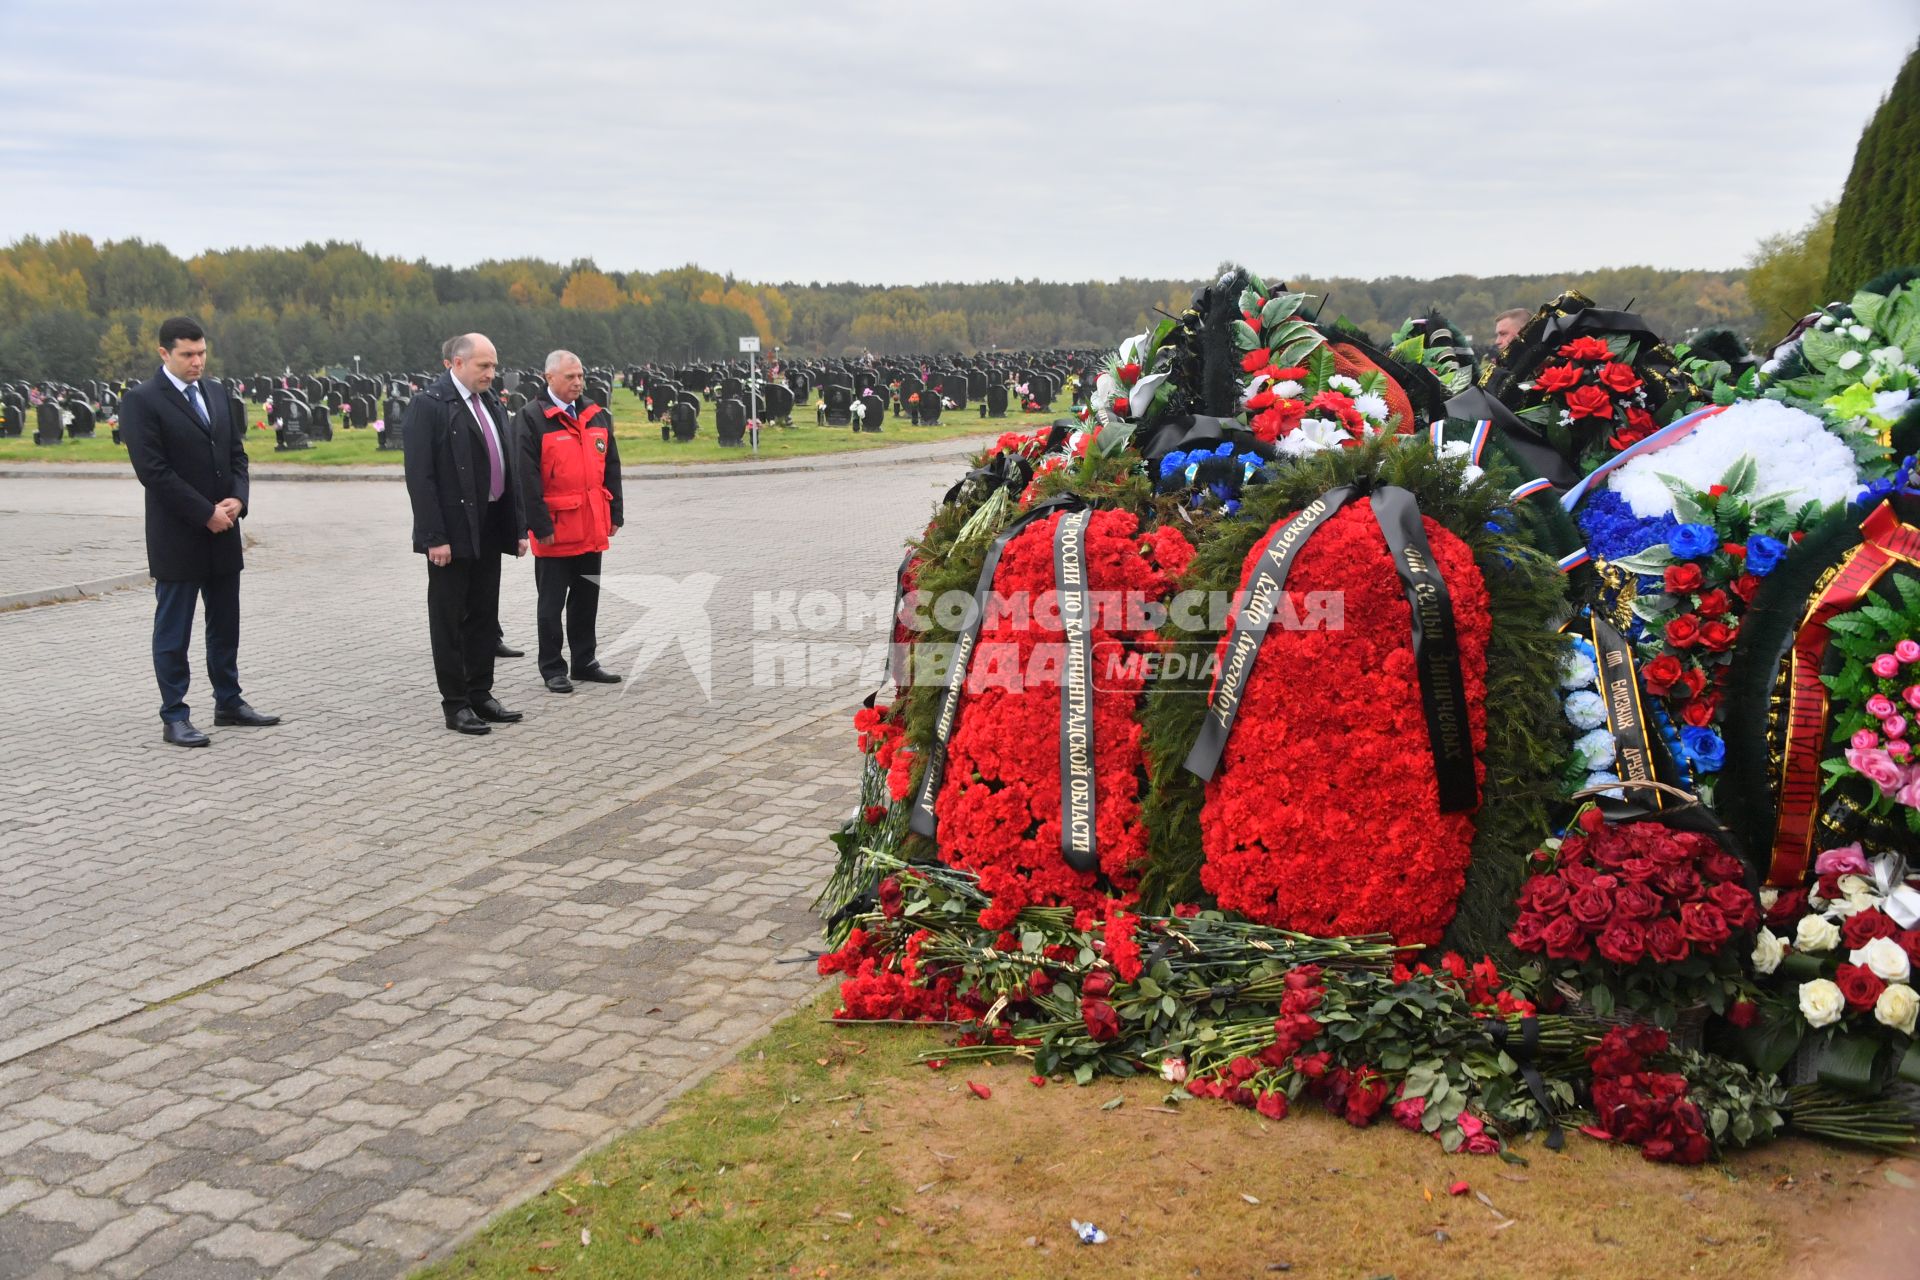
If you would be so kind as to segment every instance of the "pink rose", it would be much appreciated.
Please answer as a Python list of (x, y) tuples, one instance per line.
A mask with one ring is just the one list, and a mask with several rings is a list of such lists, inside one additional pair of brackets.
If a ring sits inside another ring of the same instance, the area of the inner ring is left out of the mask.
[(1909, 744), (1903, 740), (1894, 740), (1887, 743), (1885, 748), (1890, 756), (1898, 760), (1904, 759), (1911, 751)]
[(1902, 738), (1907, 727), (1907, 721), (1904, 717), (1896, 715), (1885, 718), (1882, 722), (1883, 731), (1891, 739)]
[(1920, 710), (1920, 684), (1907, 686), (1903, 693), (1903, 698), (1909, 708)]
[(1892, 654), (1882, 654), (1875, 658), (1870, 667), (1875, 675), (1881, 678), (1893, 678), (1898, 674), (1899, 664)]
[(1880, 745), (1880, 737), (1871, 730), (1863, 728), (1855, 733), (1850, 740), (1850, 744), (1853, 748), (1861, 750), (1870, 750)]
[(1920, 809), (1920, 770), (1913, 770), (1902, 786), (1893, 794), (1897, 803), (1908, 808)]
[(1816, 874), (1823, 876), (1829, 874), (1869, 874), (1870, 868), (1861, 846), (1857, 843), (1824, 851), (1818, 855), (1815, 866)]
[(1920, 659), (1920, 643), (1910, 639), (1903, 639), (1896, 644), (1893, 652), (1896, 659), (1903, 664), (1910, 664)]
[(1859, 750), (1850, 747), (1844, 754), (1848, 765), (1873, 782), (1885, 794), (1890, 795), (1906, 781), (1904, 771), (1896, 765), (1885, 750)]
[(1876, 693), (1867, 700), (1866, 707), (1868, 713), (1878, 719), (1885, 719), (1895, 714), (1897, 709), (1896, 705), (1884, 695)]

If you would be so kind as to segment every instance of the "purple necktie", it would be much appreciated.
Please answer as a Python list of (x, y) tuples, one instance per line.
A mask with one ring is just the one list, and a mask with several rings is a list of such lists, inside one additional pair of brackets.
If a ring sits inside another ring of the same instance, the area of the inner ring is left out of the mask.
[(498, 501), (502, 495), (504, 486), (503, 461), (490, 417), (485, 410), (479, 395), (476, 391), (470, 395), (470, 403), (477, 422), (482, 428), (489, 452), (489, 501)]

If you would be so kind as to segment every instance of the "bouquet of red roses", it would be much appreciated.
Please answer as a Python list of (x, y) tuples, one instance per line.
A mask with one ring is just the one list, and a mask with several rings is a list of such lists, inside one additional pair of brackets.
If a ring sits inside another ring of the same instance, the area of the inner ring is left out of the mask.
[(1738, 977), (1740, 948), (1729, 944), (1759, 925), (1759, 910), (1743, 863), (1706, 832), (1675, 829), (1657, 821), (1609, 823), (1598, 810), (1588, 809), (1565, 839), (1550, 842), (1534, 855), (1545, 867), (1527, 880), (1518, 898), (1519, 913), (1508, 938), (1517, 949), (1559, 961), (1587, 986), (1586, 999), (1604, 1016), (1619, 1002), (1638, 1009), (1669, 1009), (1675, 1004), (1705, 1003), (1717, 1012), (1724, 1010), (1728, 983), (1713, 980)]
[(1593, 1075), (1592, 1096), (1595, 1123), (1582, 1131), (1602, 1140), (1618, 1140), (1640, 1147), (1646, 1161), (1701, 1164), (1713, 1150), (1701, 1108), (1688, 1098), (1689, 1082), (1684, 1074), (1649, 1070), (1647, 1059), (1668, 1050), (1668, 1035), (1663, 1031), (1645, 1024), (1611, 1030), (1600, 1043), (1586, 1052)]

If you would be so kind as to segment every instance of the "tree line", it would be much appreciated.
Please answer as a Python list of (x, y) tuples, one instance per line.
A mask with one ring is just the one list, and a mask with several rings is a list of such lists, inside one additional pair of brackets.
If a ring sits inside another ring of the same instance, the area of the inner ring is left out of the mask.
[[(214, 372), (229, 374), (276, 370), (375, 370), (431, 368), (446, 335), (478, 329), (492, 337), (508, 365), (536, 365), (551, 348), (565, 346), (596, 365), (727, 357), (749, 333), (794, 357), (1071, 346), (1106, 347), (1148, 326), (1156, 313), (1179, 313), (1202, 281), (1150, 280), (1068, 283), (1025, 280), (884, 287), (845, 283), (752, 283), (691, 266), (653, 273), (608, 271), (585, 259), (566, 265), (522, 258), (457, 268), (376, 255), (348, 242), (212, 251), (186, 259), (142, 240), (100, 241), (67, 231), (49, 238), (27, 237), (0, 249), (0, 379), (130, 378), (150, 372), (154, 332), (168, 314), (195, 314), (212, 334)], [(1720, 324), (1754, 338), (1786, 327), (1750, 304), (1742, 271), (1678, 271), (1629, 267), (1562, 275), (1360, 279), (1290, 278), (1293, 287), (1325, 296), (1327, 310), (1381, 336), (1410, 316), (1434, 307), (1470, 334), (1490, 338), (1494, 313), (1512, 306), (1533, 307), (1567, 287), (1579, 287), (1607, 306), (1634, 305), (1658, 330), (1677, 335)]]

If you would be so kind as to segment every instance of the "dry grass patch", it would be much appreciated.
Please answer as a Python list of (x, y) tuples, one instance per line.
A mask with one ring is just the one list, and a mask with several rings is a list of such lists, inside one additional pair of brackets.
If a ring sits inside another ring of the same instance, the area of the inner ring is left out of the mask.
[[(1888, 1182), (1886, 1161), (1814, 1144), (1788, 1141), (1700, 1170), (1647, 1165), (1635, 1152), (1573, 1136), (1561, 1155), (1527, 1145), (1528, 1166), (1443, 1153), (1437, 1144), (1385, 1125), (1359, 1132), (1308, 1107), (1279, 1124), (1212, 1101), (1167, 1105), (1160, 1081), (1033, 1086), (1020, 1062), (929, 1070), (911, 1059), (942, 1042), (933, 1031), (823, 1024), (827, 1003), (794, 1015), (652, 1125), (589, 1159), (536, 1201), (505, 1214), (466, 1248), (423, 1277), (859, 1276), (1012, 1277), (1463, 1277), (1847, 1275), (1906, 1274), (1907, 1239), (1920, 1196)], [(1109, 1244), (1082, 1247), (1069, 1232), (1069, 1218), (1095, 1222), (1112, 1236)], [(1458, 1179), (1472, 1191), (1447, 1195)]]

